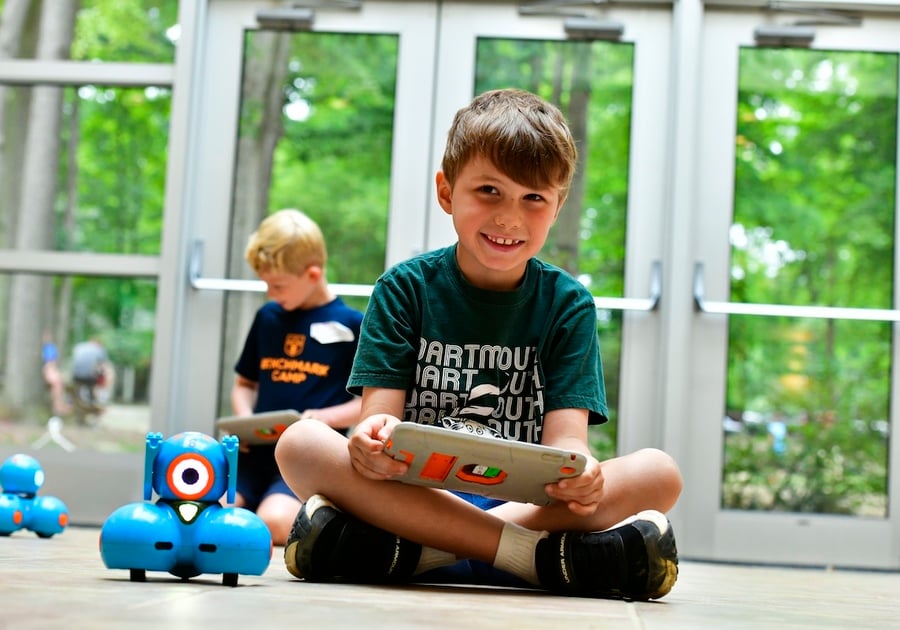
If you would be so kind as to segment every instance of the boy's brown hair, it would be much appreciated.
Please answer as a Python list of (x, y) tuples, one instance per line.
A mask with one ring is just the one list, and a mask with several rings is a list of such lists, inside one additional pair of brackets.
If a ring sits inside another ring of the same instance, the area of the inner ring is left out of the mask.
[(559, 187), (562, 198), (566, 197), (576, 168), (577, 151), (574, 139), (563, 115), (556, 107), (530, 92), (517, 89), (502, 89), (485, 92), (457, 112), (450, 129), (442, 163), (442, 170), (452, 186), (462, 168), (472, 159), (481, 156), (487, 159), (505, 175), (520, 184), (534, 188)]
[(325, 267), (327, 255), (324, 238), (320, 229), (316, 223), (301, 211), (294, 209), (284, 209), (271, 214), (262, 221), (257, 230), (250, 235), (244, 254), (245, 259), (257, 274), (271, 272), (299, 275), (312, 265)]

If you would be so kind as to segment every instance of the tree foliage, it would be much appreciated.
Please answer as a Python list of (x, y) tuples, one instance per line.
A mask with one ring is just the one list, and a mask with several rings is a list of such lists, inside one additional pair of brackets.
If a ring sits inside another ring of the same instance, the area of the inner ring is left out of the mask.
[[(873, 308), (893, 307), (897, 134), (897, 55), (809, 50), (742, 49), (736, 142), (735, 205), (732, 233), (732, 300), (742, 302)], [(758, 471), (765, 476), (789, 470), (792, 481), (805, 474), (805, 492), (790, 492), (792, 509), (839, 509), (814, 491), (830, 460), (838, 458), (838, 451), (864, 453), (866, 458), (874, 457), (874, 471), (859, 464), (846, 472), (866, 476), (846, 485), (848, 490), (856, 484), (873, 493), (883, 486), (886, 469), (885, 435), (870, 429), (889, 418), (892, 330), (890, 323), (794, 318), (740, 317), (731, 317), (728, 380), (728, 411), (740, 419), (750, 412), (790, 423), (792, 434), (808, 439), (806, 449), (792, 449), (775, 461), (757, 462), (747, 470), (751, 459), (728, 451), (725, 470), (726, 496), (735, 494), (727, 482)], [(849, 438), (863, 445), (848, 451)], [(821, 435), (842, 443), (822, 444)], [(750, 446), (732, 438), (737, 450)], [(861, 425), (869, 429), (852, 432), (847, 427)], [(771, 501), (787, 501), (777, 491)]]
[[(260, 186), (266, 193), (243, 203), (236, 202), (232, 212), (233, 245), (229, 267), (234, 277), (249, 274), (243, 255), (243, 243), (264, 215), (283, 208), (299, 208), (318, 222), (326, 239), (329, 256), (327, 272), (329, 282), (371, 284), (384, 272), (391, 172), (391, 155), (398, 42), (397, 36), (324, 33), (295, 33), (278, 35), (286, 39), (286, 56), (275, 55), (276, 48), (265, 43), (272, 35), (262, 31), (248, 31), (245, 38), (245, 58), (239, 133), (238, 186)], [(228, 297), (226, 334), (223, 340), (225, 360), (220, 379), (219, 409), (229, 414), (232, 370), (259, 298), (233, 295)], [(250, 68), (270, 72), (277, 91), (269, 92), (268, 87), (247, 73)], [(278, 128), (271, 146), (253, 141), (268, 128)], [(364, 310), (365, 300), (348, 298), (347, 303)], [(248, 171), (268, 159), (268, 168), (257, 167), (252, 173)], [(241, 199), (242, 190), (236, 190), (235, 199)], [(278, 120), (265, 120), (266, 112)], [(257, 155), (267, 149), (272, 155)]]
[[(48, 191), (50, 204), (27, 203), (29, 214), (20, 214), (14, 241), (24, 248), (127, 254), (157, 254), (160, 250), (171, 93), (163, 87), (119, 88), (97, 85), (74, 85), (66, 87), (28, 86), (3, 89), (5, 111), (30, 111), (15, 121), (29, 131), (16, 146), (6, 146), (5, 159), (18, 150), (25, 152), (20, 180), (22, 192), (4, 191), (3, 200), (12, 194), (31, 195), (34, 190)], [(72, 344), (90, 336), (103, 339), (115, 364), (130, 371), (129, 383), (136, 383), (136, 395), (145, 396), (148, 382), (155, 300), (155, 283), (139, 279), (87, 278), (71, 276), (52, 278), (22, 275), (11, 277), (12, 297), (3, 318), (17, 334), (4, 336), (6, 374), (21, 375), (27, 388), (7, 380), (4, 396), (20, 414), (44, 399), (44, 391), (39, 377), (41, 338), (49, 334), (59, 346), (64, 358)], [(61, 3), (31, 2), (22, 28), (37, 28), (37, 47), (26, 37), (11, 56), (49, 58), (44, 50), (53, 50), (54, 57), (81, 60), (172, 62), (178, 4), (159, 0), (83, 0), (68, 27), (73, 28), (71, 42), (60, 39), (50, 17), (63, 15)], [(23, 292), (41, 302), (37, 306), (16, 297)], [(48, 237), (34, 237), (32, 225), (39, 225)], [(46, 117), (50, 115), (60, 131), (53, 133)], [(56, 182), (47, 179), (47, 172), (57, 172)], [(40, 100), (45, 93), (55, 101)], [(26, 323), (19, 315), (26, 308)], [(53, 146), (41, 138), (56, 140)], [(0, 160), (8, 169), (10, 161)]]
[(398, 41), (395, 35), (300, 34), (293, 35), (291, 62), (285, 80), (285, 137), (276, 150), (270, 194), (270, 209), (299, 206), (316, 219), (327, 238), (330, 252), (329, 279), (336, 283), (373, 283), (384, 269), (389, 202), (391, 154)]

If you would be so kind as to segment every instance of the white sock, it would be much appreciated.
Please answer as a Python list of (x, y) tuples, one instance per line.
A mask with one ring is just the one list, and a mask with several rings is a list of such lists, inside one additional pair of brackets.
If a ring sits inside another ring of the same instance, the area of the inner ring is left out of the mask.
[(417, 575), (429, 570), (457, 563), (457, 558), (454, 554), (433, 548), (423, 546), (421, 552), (420, 559), (412, 575)]
[(535, 551), (538, 542), (550, 534), (545, 531), (536, 531), (527, 529), (514, 523), (508, 523), (504, 525), (493, 566), (517, 576), (532, 584), (539, 585), (535, 562)]

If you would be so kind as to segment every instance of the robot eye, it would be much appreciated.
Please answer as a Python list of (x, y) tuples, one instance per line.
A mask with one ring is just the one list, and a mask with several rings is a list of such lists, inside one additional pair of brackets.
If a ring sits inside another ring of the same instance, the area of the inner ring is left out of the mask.
[(201, 499), (211, 490), (215, 480), (215, 471), (208, 459), (195, 453), (183, 453), (170, 462), (166, 475), (166, 481), (170, 489), (177, 497), (187, 500)]

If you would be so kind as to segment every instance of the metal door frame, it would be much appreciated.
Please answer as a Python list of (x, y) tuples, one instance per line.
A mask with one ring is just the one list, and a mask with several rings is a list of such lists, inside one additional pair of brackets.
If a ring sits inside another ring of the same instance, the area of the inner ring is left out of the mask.
[[(699, 102), (696, 179), (697, 200), (692, 237), (693, 274), (691, 296), (695, 312), (689, 330), (690, 368), (685, 386), (690, 393), (689, 413), (683, 425), (689, 437), (682, 460), (686, 486), (680, 507), (683, 520), (678, 544), (685, 555), (712, 560), (900, 569), (900, 520), (896, 516), (900, 502), (900, 442), (890, 441), (888, 492), (888, 518), (878, 519), (831, 515), (722, 510), (720, 502), (727, 345), (727, 315), (743, 314), (899, 321), (900, 312), (889, 309), (856, 309), (754, 305), (728, 303), (730, 247), (727, 233), (732, 219), (738, 47), (754, 45), (753, 30), (764, 23), (783, 25), (791, 16), (759, 11), (734, 10), (709, 7), (703, 21), (701, 74), (697, 87), (704, 96)], [(860, 26), (817, 25), (813, 48), (840, 50), (866, 50), (894, 52), (900, 50), (896, 34), (900, 21), (896, 16), (867, 16)], [(895, 401), (900, 392), (895, 375), (890, 394)], [(900, 359), (895, 336), (894, 361)], [(897, 426), (895, 404), (891, 424)]]

